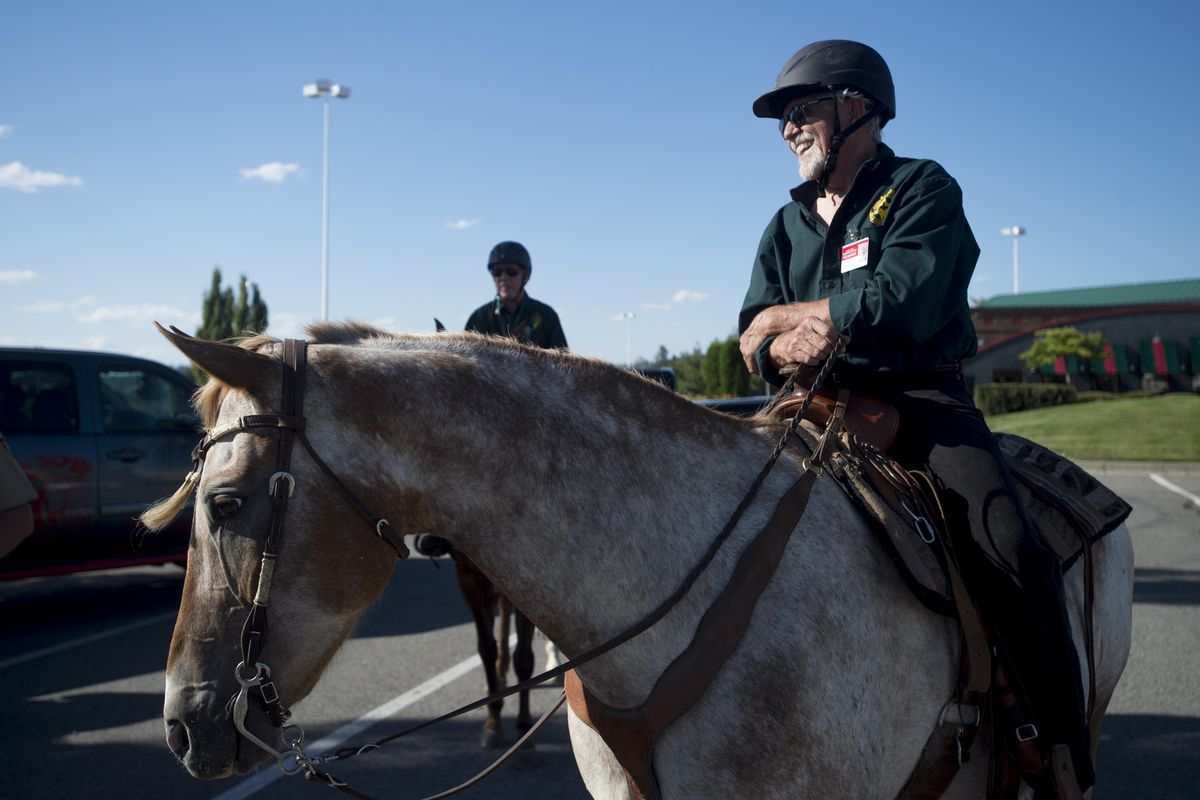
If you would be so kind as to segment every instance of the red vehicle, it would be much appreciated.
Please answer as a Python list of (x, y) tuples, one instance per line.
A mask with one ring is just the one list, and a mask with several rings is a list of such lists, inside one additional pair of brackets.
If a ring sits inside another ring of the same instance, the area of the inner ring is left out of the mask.
[(196, 386), (180, 372), (144, 359), (95, 352), (41, 349), (0, 348), (0, 430), (39, 495), (32, 506), (36, 530), (0, 563), (0, 580), (145, 564), (185, 563), (191, 514), (183, 514), (168, 531), (151, 535), (135, 519), (150, 503), (175, 491), (190, 468), (190, 453), (199, 437), (199, 423), (188, 402)]

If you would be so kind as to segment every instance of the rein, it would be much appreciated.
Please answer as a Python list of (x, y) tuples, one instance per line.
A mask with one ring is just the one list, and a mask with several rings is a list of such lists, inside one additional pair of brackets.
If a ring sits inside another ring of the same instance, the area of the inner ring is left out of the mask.
[[(284, 774), (304, 773), (305, 779), (322, 783), (361, 800), (373, 800), (321, 768), (327, 762), (349, 759), (395, 740), (541, 684), (604, 655), (649, 629), (667, 615), (690, 590), (718, 553), (755, 497), (796, 431), (818, 389), (823, 384), (842, 345), (838, 345), (819, 370), (808, 393), (758, 474), (722, 529), (679, 587), (650, 614), (623, 632), (548, 671), (442, 715), (365, 745), (347, 747), (312, 758), (303, 749), (304, 732), (281, 702), (268, 665), (258, 660), (267, 631), (267, 613), (271, 582), (288, 503), (297, 483), (289, 471), (294, 439), (298, 438), (314, 461), (335, 484), (352, 507), (374, 527), (376, 535), (393, 547), (401, 560), (410, 555), (406, 544), (391, 528), (387, 520), (372, 513), (320, 458), (306, 438), (303, 411), (303, 389), (307, 342), (288, 338), (283, 345), (283, 372), (282, 413), (248, 415), (208, 433), (193, 452), (193, 469), (185, 483), (198, 484), (205, 453), (219, 438), (242, 432), (260, 434), (280, 431), (275, 470), (268, 481), (272, 508), (256, 593), (242, 633), (242, 660), (234, 670), (240, 689), (233, 699), (232, 714), (235, 727), (244, 738), (272, 755)], [(284, 749), (277, 750), (248, 730), (245, 720), (252, 691), (273, 724), (282, 730)], [(494, 763), (466, 783), (423, 799), (437, 800), (470, 788), (493, 771), (531, 737), (555, 713), (565, 700), (565, 695)], [(812, 457), (801, 462), (801, 481), (810, 471), (819, 476), (822, 470)], [(789, 393), (797, 378), (793, 372), (773, 402)]]

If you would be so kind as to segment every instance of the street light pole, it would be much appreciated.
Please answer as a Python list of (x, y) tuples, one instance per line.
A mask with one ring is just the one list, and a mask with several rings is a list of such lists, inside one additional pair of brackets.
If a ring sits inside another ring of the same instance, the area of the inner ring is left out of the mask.
[(1023, 236), (1027, 233), (1027, 229), (1017, 226), (1002, 228), (1001, 234), (1006, 237), (1012, 238), (1013, 246), (1013, 294), (1019, 294), (1019, 237)]
[(334, 84), (326, 80), (320, 80), (302, 87), (302, 94), (306, 97), (321, 97), (323, 101), (323, 213), (322, 240), (322, 284), (321, 307), (322, 320), (328, 320), (328, 267), (329, 245), (329, 163), (330, 141), (330, 96), (345, 99), (350, 96), (350, 87), (340, 84)]
[(631, 352), (631, 320), (636, 316), (634, 312), (623, 312), (615, 317), (615, 319), (624, 321), (626, 334), (626, 367), (629, 368), (632, 366)]

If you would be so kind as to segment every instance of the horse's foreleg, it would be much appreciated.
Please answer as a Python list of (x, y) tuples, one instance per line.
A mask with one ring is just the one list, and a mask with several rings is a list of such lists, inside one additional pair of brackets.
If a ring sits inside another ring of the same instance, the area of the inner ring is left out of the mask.
[[(514, 612), (517, 641), (513, 659), (514, 670), (518, 682), (524, 682), (532, 676), (534, 667), (533, 647), (534, 627), (531, 621), (518, 609), (514, 608)], [(529, 704), (529, 692), (527, 688), (519, 693), (519, 710), (517, 722), (518, 730), (523, 733), (531, 727), (532, 721)]]
[[(483, 666), (487, 693), (492, 694), (500, 690), (496, 672), (497, 646), (493, 634), (492, 610), (490, 596), (491, 584), (462, 554), (456, 554), (456, 572), (461, 590), (472, 616), (476, 631), (478, 652)], [(498, 700), (488, 704), (488, 713), (484, 723), (480, 743), (483, 748), (499, 747), (503, 742), (501, 715), (504, 700)]]
[(498, 652), (495, 664), (495, 669), (502, 685), (507, 686), (507, 678), (510, 662), (510, 624), (512, 605), (508, 598), (502, 594), (497, 597), (497, 631), (496, 638), (498, 646)]

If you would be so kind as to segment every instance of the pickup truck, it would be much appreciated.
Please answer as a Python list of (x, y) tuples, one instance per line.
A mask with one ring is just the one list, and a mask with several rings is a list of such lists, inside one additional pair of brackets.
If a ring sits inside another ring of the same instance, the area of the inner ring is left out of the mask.
[(34, 532), (0, 563), (0, 580), (126, 566), (185, 562), (191, 514), (182, 514), (169, 529), (157, 534), (147, 532), (135, 519), (151, 502), (175, 492), (191, 466), (190, 454), (199, 437), (200, 425), (189, 403), (195, 385), (179, 372), (145, 359), (96, 352), (26, 348), (0, 348), (0, 430), (39, 495), (33, 504)]

